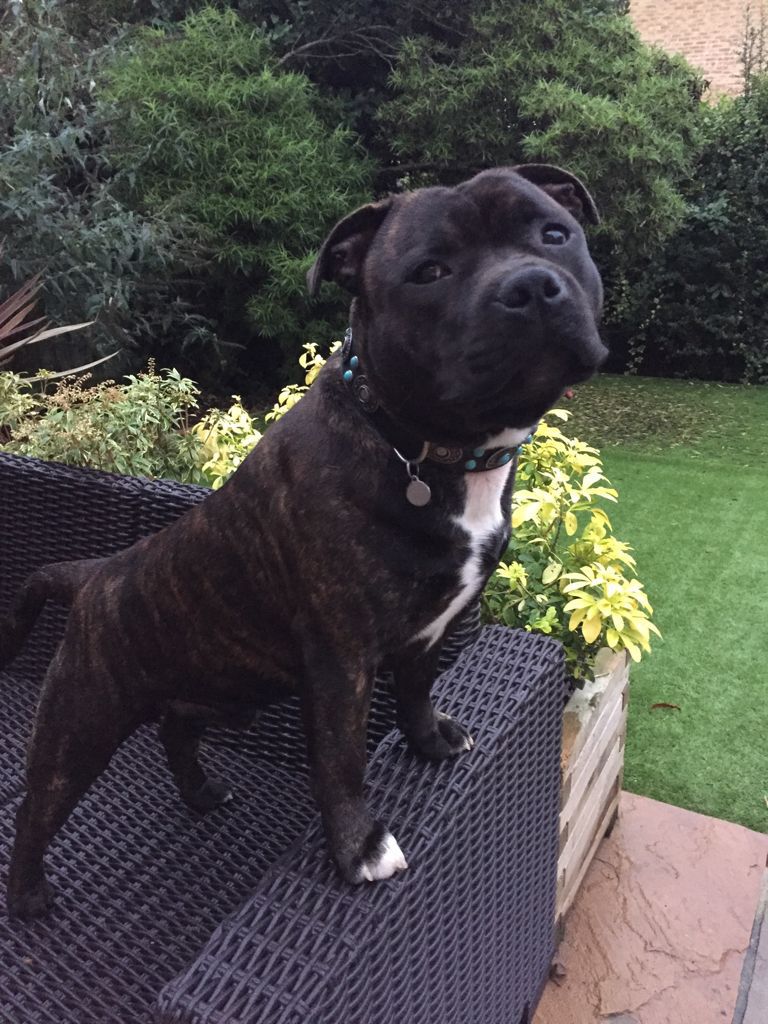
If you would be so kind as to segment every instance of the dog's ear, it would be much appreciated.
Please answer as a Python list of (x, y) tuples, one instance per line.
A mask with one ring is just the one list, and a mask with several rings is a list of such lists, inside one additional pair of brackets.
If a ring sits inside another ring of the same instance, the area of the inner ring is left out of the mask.
[(356, 293), (360, 270), (367, 250), (392, 205), (391, 197), (361, 207), (337, 223), (324, 242), (313, 265), (307, 275), (307, 284), (310, 295), (315, 296), (323, 280), (332, 280), (352, 293)]
[(514, 172), (540, 187), (578, 220), (596, 224), (600, 223), (600, 216), (593, 198), (583, 183), (574, 175), (560, 168), (545, 164), (523, 164), (511, 168)]

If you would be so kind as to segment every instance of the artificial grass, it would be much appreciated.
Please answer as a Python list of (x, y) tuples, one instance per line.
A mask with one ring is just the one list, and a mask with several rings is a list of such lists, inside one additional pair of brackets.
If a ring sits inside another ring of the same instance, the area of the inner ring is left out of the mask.
[[(573, 406), (572, 433), (601, 445), (607, 474), (620, 493), (619, 505), (609, 511), (618, 537), (631, 543), (664, 640), (654, 642), (654, 653), (632, 669), (625, 780), (628, 790), (768, 832), (768, 694), (765, 655), (768, 608), (768, 477), (763, 460), (768, 456), (768, 389), (607, 377), (578, 390)], [(656, 703), (679, 704), (680, 710), (651, 708)]]

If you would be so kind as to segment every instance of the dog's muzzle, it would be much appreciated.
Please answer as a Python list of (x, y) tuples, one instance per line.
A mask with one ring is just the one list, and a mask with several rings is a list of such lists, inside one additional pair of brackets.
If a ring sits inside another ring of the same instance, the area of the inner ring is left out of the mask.
[(589, 377), (596, 371), (608, 356), (608, 351), (600, 339), (593, 318), (585, 307), (584, 295), (576, 293), (581, 290), (554, 267), (535, 265), (519, 268), (507, 274), (500, 283), (494, 300), (507, 311), (511, 320), (520, 328), (530, 332), (543, 331), (568, 351), (574, 359), (574, 371), (578, 376)]

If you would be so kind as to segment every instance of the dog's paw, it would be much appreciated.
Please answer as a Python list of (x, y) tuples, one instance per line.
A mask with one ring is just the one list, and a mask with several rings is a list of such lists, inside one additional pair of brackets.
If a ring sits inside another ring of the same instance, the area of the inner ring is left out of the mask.
[(7, 901), (8, 917), (26, 921), (47, 916), (50, 912), (55, 902), (52, 890), (47, 881), (43, 879), (40, 883), (21, 892), (13, 894), (9, 892)]
[(440, 761), (473, 749), (474, 741), (468, 731), (458, 722), (447, 714), (437, 712), (435, 716), (435, 727), (433, 731), (425, 736), (418, 737), (408, 736), (409, 745), (417, 754), (428, 759)]
[(360, 865), (360, 874), (359, 881), (367, 881), (371, 882), (386, 879), (401, 871), (407, 870), (408, 865), (402, 852), (393, 835), (387, 831), (380, 840), (375, 849), (363, 859)]
[(395, 838), (384, 826), (377, 822), (363, 844), (361, 852), (356, 856), (338, 861), (341, 872), (347, 880), (353, 884), (360, 884), (366, 881), (371, 882), (387, 879), (400, 872), (407, 870), (408, 864)]
[(232, 800), (233, 794), (229, 785), (225, 781), (208, 779), (199, 789), (184, 794), (183, 798), (186, 804), (193, 810), (199, 813), (204, 814)]

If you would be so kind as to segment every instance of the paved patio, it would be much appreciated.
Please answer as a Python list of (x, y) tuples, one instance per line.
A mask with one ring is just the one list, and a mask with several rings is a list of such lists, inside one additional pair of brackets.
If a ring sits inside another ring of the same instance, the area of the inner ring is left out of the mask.
[(621, 816), (610, 838), (604, 841), (587, 875), (580, 894), (567, 919), (566, 936), (559, 953), (559, 977), (548, 984), (534, 1021), (540, 1024), (732, 1024), (745, 952), (749, 947), (768, 851), (768, 837), (737, 826), (624, 792), (621, 802)]

